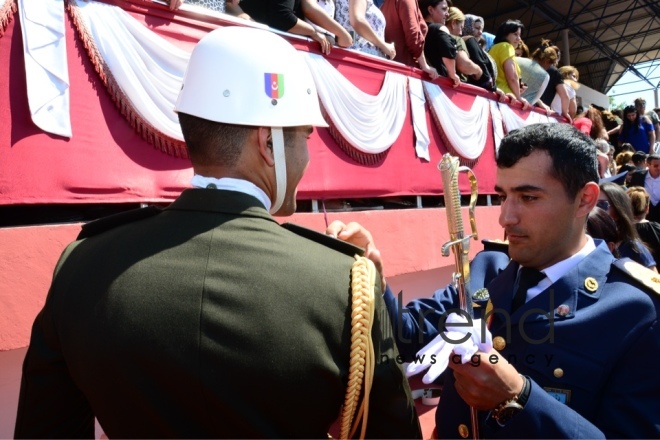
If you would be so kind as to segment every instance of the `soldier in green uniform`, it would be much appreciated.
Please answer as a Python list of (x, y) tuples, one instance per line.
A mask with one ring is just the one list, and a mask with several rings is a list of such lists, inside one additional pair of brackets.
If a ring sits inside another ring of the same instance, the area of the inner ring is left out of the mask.
[[(78, 240), (67, 247), (57, 265), (45, 306), (34, 322), (30, 346), (24, 364), (15, 434), (17, 438), (73, 438), (94, 436), (94, 416), (110, 438), (263, 438), (323, 438), (340, 413), (347, 387), (351, 341), (351, 273), (355, 250), (323, 235), (280, 226), (270, 214), (288, 215), (294, 212), (296, 188), (308, 164), (307, 139), (315, 126), (325, 126), (312, 77), (300, 54), (282, 38), (267, 31), (234, 27), (215, 30), (202, 39), (193, 51), (176, 107), (194, 168), (193, 185), (165, 210), (148, 208), (87, 224)], [(377, 276), (372, 334), (375, 362), (366, 437), (418, 438), (422, 435), (406, 378), (395, 360), (397, 353)]]

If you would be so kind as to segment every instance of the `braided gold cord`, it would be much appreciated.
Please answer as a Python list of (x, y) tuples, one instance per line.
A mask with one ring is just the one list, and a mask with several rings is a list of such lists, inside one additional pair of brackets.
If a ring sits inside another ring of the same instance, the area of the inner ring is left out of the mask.
[[(362, 419), (361, 439), (365, 438), (369, 406), (369, 396), (372, 384), (375, 363), (373, 342), (371, 337), (374, 315), (374, 289), (376, 278), (376, 270), (374, 264), (368, 258), (356, 256), (351, 272), (352, 303), (351, 324), (351, 345), (348, 384), (341, 419), (340, 439), (352, 438)], [(363, 398), (362, 403), (358, 406), (361, 394)]]

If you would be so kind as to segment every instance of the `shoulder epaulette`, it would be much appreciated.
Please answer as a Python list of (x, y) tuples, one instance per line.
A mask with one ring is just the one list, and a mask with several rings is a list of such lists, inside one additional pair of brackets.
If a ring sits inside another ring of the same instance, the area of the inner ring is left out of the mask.
[(485, 239), (481, 241), (484, 246), (484, 251), (497, 251), (502, 252), (508, 255), (508, 251), (509, 247), (508, 241), (507, 241)]
[(90, 222), (82, 226), (82, 229), (77, 238), (78, 240), (94, 236), (114, 228), (123, 224), (129, 223), (157, 215), (162, 212), (162, 208), (157, 206), (147, 206), (149, 207), (135, 209), (128, 211), (115, 214)]
[(280, 225), (293, 233), (337, 251), (350, 256), (355, 256), (356, 254), (362, 256), (364, 255), (364, 249), (349, 243), (319, 232), (291, 223), (285, 223)]
[(660, 274), (657, 273), (628, 258), (622, 258), (614, 262), (613, 265), (620, 270), (628, 275), (640, 284), (657, 294), (660, 294)]

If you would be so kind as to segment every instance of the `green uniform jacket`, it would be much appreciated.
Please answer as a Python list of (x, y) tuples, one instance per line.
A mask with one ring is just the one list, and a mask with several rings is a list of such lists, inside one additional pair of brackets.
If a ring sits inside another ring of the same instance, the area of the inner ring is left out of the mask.
[[(232, 191), (194, 189), (185, 191), (171, 206), (156, 215), (122, 224), (67, 246), (57, 266), (46, 304), (34, 323), (30, 346), (25, 359), (15, 435), (19, 437), (50, 438), (92, 437), (94, 415), (110, 438), (180, 437), (195, 438), (257, 437), (322, 438), (339, 413), (345, 393), (349, 363), (350, 329), (350, 268), (355, 258), (282, 228), (252, 196)], [(392, 336), (391, 325), (378, 287), (373, 337), (377, 363), (371, 398), (367, 432), (370, 437), (420, 438), (421, 432), (406, 378), (394, 358), (398, 355)]]

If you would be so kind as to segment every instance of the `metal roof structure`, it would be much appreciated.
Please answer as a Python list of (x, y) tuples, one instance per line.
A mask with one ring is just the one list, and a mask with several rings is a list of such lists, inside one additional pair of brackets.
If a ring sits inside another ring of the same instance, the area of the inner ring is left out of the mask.
[(628, 69), (644, 83), (641, 87), (657, 89), (660, 84), (653, 72), (660, 69), (660, 62), (652, 64), (657, 68), (646, 71), (646, 75), (634, 67), (639, 63), (660, 60), (660, 1), (655, 0), (454, 0), (454, 4), (464, 12), (484, 17), (485, 31), (495, 34), (499, 25), (508, 19), (518, 19), (526, 26), (521, 35), (531, 51), (545, 38), (551, 40), (561, 49), (565, 48), (563, 41), (564, 30), (568, 29), (569, 62), (580, 71), (580, 82), (605, 94)]

